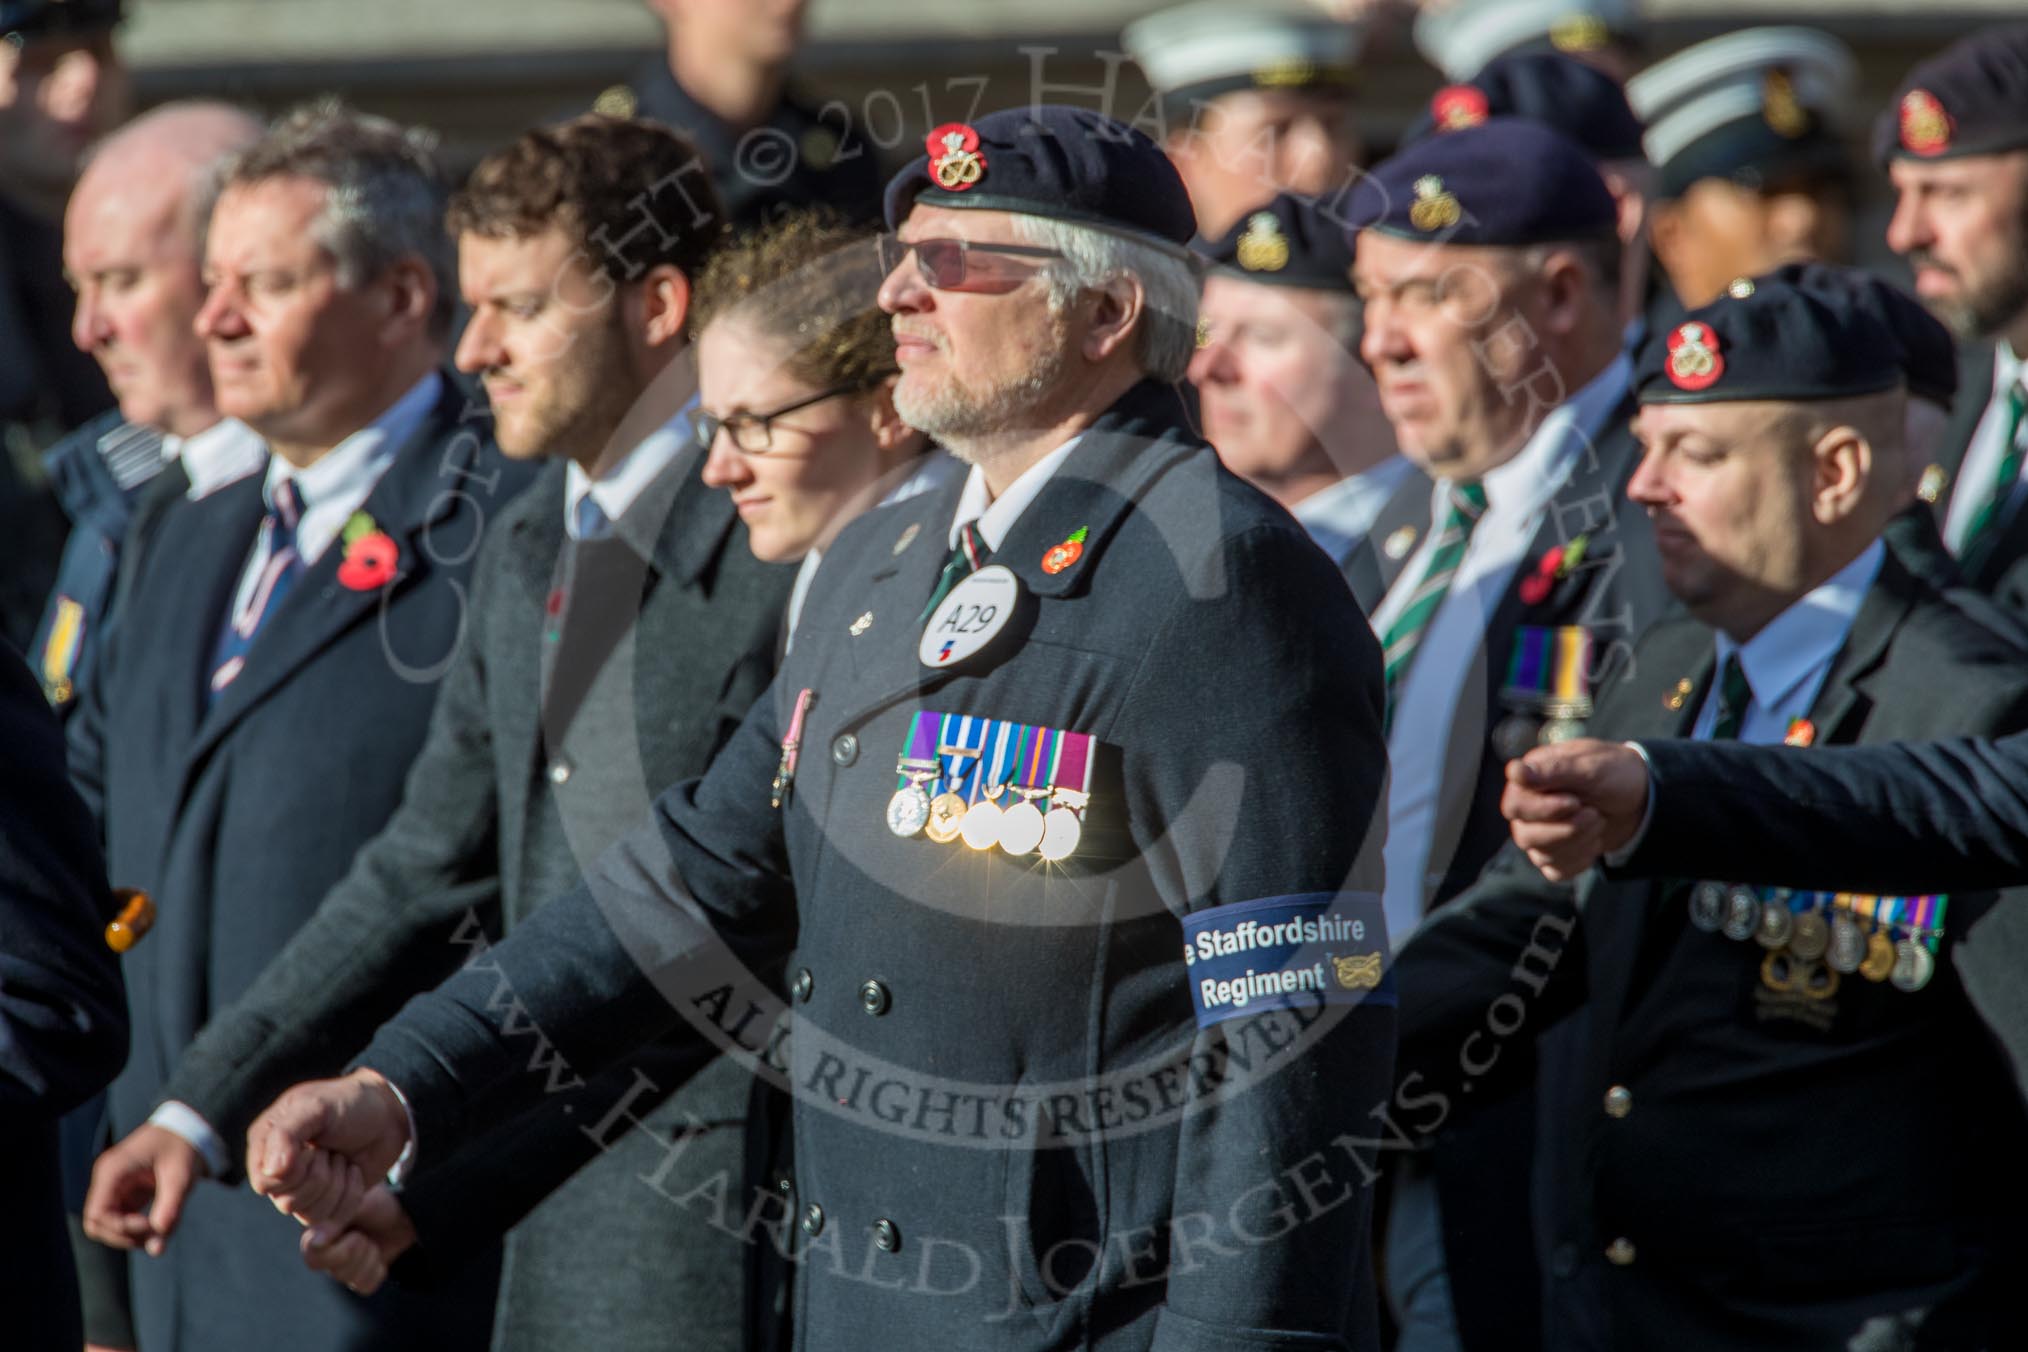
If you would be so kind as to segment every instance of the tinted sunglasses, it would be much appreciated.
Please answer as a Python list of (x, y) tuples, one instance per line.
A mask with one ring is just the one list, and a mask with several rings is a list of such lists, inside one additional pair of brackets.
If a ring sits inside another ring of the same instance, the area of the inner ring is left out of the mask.
[(920, 277), (933, 289), (992, 293), (1012, 290), (1027, 280), (1036, 271), (1032, 265), (1004, 263), (1007, 258), (1043, 260), (1063, 258), (1062, 252), (1044, 247), (984, 243), (944, 238), (907, 241), (885, 234), (878, 239), (882, 274), (892, 274), (912, 250)]

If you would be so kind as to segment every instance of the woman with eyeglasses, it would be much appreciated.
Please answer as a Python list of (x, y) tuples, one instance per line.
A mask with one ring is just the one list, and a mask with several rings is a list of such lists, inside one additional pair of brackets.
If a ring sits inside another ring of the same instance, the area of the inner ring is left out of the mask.
[(731, 493), (756, 556), (767, 561), (803, 560), (789, 603), (786, 633), (791, 635), (824, 548), (860, 511), (934, 488), (963, 467), (899, 418), (890, 395), (897, 372), (890, 319), (873, 304), (882, 275), (872, 234), (839, 223), (826, 213), (811, 210), (741, 233), (721, 248), (697, 284), (691, 315), (696, 326), (700, 397), (692, 428), (706, 453), (702, 479)]

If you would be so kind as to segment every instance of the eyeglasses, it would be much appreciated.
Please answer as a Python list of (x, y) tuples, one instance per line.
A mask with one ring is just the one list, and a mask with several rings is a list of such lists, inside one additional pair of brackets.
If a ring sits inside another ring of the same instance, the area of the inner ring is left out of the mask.
[(1032, 259), (1055, 259), (1064, 257), (1060, 251), (1041, 247), (984, 243), (953, 239), (931, 239), (906, 241), (890, 234), (879, 237), (879, 258), (884, 275), (891, 274), (913, 250), (920, 276), (932, 289), (993, 293), (1008, 292), (1027, 280), (1035, 269), (998, 262), (995, 256)]
[(832, 398), (864, 392), (896, 373), (888, 369), (855, 382), (834, 387), (763, 413), (740, 411), (722, 417), (699, 406), (691, 420), (692, 435), (698, 448), (708, 453), (722, 430), (741, 453), (752, 455), (765, 454), (771, 450), (771, 424), (778, 419)]

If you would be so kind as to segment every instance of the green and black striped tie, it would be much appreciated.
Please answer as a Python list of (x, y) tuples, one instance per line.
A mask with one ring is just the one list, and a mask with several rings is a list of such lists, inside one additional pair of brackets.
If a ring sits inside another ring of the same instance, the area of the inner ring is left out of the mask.
[(1430, 621), (1440, 607), (1465, 556), (1471, 532), (1485, 512), (1488, 499), (1482, 482), (1464, 481), (1451, 485), (1443, 520), (1430, 549), (1427, 566), (1412, 595), (1383, 635), (1384, 670), (1390, 725), (1398, 693)]

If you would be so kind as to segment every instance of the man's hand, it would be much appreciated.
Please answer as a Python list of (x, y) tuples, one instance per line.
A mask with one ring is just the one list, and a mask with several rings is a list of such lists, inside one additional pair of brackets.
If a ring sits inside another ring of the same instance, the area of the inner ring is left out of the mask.
[(384, 1281), (392, 1264), (417, 1241), (416, 1232), (396, 1193), (382, 1183), (368, 1190), (349, 1226), (317, 1225), (304, 1232), (300, 1247), (307, 1267), (325, 1272), (361, 1296), (371, 1296)]
[(1512, 838), (1551, 881), (1571, 881), (1598, 862), (1601, 857), (1625, 847), (1639, 829), (1647, 809), (1649, 785), (1646, 761), (1628, 745), (1581, 739), (1539, 747), (1508, 763), (1502, 810), (1509, 820)]
[(248, 1131), (246, 1164), (253, 1190), (270, 1198), (276, 1208), (308, 1225), (346, 1226), (353, 1219), (369, 1187), (383, 1179), (410, 1139), (407, 1112), (384, 1078), (372, 1071), (363, 1069), (343, 1078), (302, 1083), (288, 1090), (263, 1112)]
[(152, 1256), (160, 1256), (172, 1234), (191, 1189), (210, 1172), (198, 1151), (183, 1138), (161, 1126), (144, 1123), (96, 1159), (82, 1216), (84, 1232), (99, 1243), (125, 1250), (142, 1247)]

